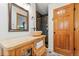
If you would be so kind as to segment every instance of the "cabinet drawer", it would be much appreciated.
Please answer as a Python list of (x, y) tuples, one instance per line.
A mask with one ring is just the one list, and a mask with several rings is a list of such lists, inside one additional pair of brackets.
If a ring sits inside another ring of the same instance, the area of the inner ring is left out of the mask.
[(42, 47), (43, 46), (45, 46), (45, 39), (41, 38), (41, 39), (35, 41), (35, 45), (34, 43), (35, 49), (38, 49)]

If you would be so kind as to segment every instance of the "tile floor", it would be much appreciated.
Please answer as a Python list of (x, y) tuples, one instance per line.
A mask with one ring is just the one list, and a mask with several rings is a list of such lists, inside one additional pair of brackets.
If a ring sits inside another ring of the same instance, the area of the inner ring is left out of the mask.
[(63, 55), (53, 52), (52, 53), (48, 53), (47, 56), (61, 56)]
[(47, 51), (47, 56), (64, 56), (62, 55), (52, 51)]

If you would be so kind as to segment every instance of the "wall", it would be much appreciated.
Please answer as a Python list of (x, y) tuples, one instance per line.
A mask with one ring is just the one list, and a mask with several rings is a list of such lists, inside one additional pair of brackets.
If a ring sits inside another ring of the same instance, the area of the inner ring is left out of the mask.
[[(30, 10), (29, 8), (30, 12), (29, 10), (30, 15), (29, 13), (29, 20), (30, 18), (29, 22), (30, 22), (29, 26), (29, 30), (32, 31), (33, 31), (34, 26), (36, 29), (36, 4), (32, 3)], [(32, 15), (34, 18), (32, 20)]]
[(67, 4), (68, 3), (51, 3), (53, 4), (49, 4), (48, 7), (48, 47), (49, 51), (52, 51), (54, 48), (53, 44), (54, 46), (54, 33), (53, 35), (54, 31), (54, 27), (53, 29), (54, 26), (53, 19), (54, 21), (53, 16), (53, 9), (55, 9), (63, 6)]
[(5, 37), (3, 38), (10, 37), (17, 37), (26, 36), (30, 35), (30, 34), (33, 30), (32, 28), (34, 25), (33, 26), (32, 15), (36, 21), (36, 5), (35, 4), (31, 4), (30, 8), (29, 9), (29, 32), (8, 32), (8, 4), (6, 3), (2, 3), (4, 4), (0, 4), (0, 37)]

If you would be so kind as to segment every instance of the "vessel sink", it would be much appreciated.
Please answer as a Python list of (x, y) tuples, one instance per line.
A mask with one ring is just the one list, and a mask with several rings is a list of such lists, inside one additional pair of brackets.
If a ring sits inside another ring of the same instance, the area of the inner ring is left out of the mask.
[(33, 36), (40, 36), (42, 33), (42, 31), (34, 31), (33, 34)]

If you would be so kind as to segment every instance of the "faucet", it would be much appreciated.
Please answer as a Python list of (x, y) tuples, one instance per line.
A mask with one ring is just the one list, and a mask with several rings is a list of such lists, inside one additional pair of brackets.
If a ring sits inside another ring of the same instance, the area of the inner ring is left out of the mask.
[(36, 28), (34, 26), (33, 30), (36, 31)]

